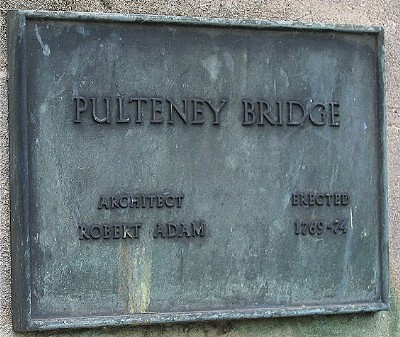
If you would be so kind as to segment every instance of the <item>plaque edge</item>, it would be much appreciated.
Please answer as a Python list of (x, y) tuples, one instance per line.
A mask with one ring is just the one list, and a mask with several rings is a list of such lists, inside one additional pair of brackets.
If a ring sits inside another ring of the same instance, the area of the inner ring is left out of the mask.
[[(30, 293), (31, 289), (30, 278), (29, 209), (28, 203), (29, 197), (28, 161), (27, 130), (26, 118), (27, 114), (26, 52), (25, 47), (25, 34), (26, 16), (18, 12), (11, 11), (7, 12), (7, 40), (8, 80), (9, 126), (9, 138), (10, 150), (9, 154), (10, 168), (10, 212), (11, 272), (12, 318), (14, 331), (24, 331), (30, 326), (31, 318), (31, 306)], [(17, 97), (11, 97), (13, 93), (18, 93)]]
[(184, 313), (150, 313), (115, 316), (108, 316), (60, 318), (37, 319), (33, 319), (30, 324), (27, 331), (43, 331), (63, 329), (84, 329), (108, 327), (144, 326), (166, 324), (205, 322), (248, 319), (278, 318), (308, 316), (316, 315), (359, 314), (378, 311), (386, 311), (390, 309), (384, 302), (374, 302), (361, 302), (357, 304), (336, 305), (324, 306), (313, 306), (309, 305), (299, 306), (293, 306), (288, 308), (273, 307), (254, 309), (221, 310), (211, 311), (196, 311)]
[(386, 101), (385, 68), (385, 43), (384, 28), (382, 27), (378, 33), (377, 38), (378, 84), (378, 90), (377, 94), (379, 102), (378, 107), (380, 117), (379, 121), (381, 130), (379, 130), (381, 137), (379, 145), (382, 151), (381, 156), (380, 163), (382, 166), (380, 183), (382, 195), (380, 213), (381, 211), (382, 222), (380, 230), (379, 245), (380, 245), (379, 249), (381, 266), (381, 296), (382, 302), (386, 304), (390, 309), (390, 284), (389, 255), (389, 229), (388, 206), (388, 189), (387, 148), (387, 124)]
[(115, 22), (135, 22), (153, 24), (172, 24), (192, 26), (212, 26), (255, 29), (290, 30), (323, 31), (332, 31), (344, 33), (363, 34), (378, 34), (384, 30), (383, 26), (375, 26), (327, 23), (315, 22), (310, 23), (298, 21), (243, 19), (213, 17), (179, 16), (149, 14), (127, 13), (85, 12), (63, 11), (27, 10), (12, 9), (7, 12), (15, 12), (23, 16), (27, 19), (53, 20), (68, 21)]

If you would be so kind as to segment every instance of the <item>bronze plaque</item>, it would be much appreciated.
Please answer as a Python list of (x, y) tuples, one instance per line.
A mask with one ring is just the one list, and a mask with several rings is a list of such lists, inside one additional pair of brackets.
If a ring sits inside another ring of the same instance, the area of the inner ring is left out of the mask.
[(9, 16), (10, 128), (11, 146), (11, 216), (14, 329), (32, 330), (320, 314), (383, 310), (388, 308), (388, 272), (385, 123), (383, 69), (383, 32), (381, 28), (288, 24), (270, 22), (147, 16), (13, 11)]

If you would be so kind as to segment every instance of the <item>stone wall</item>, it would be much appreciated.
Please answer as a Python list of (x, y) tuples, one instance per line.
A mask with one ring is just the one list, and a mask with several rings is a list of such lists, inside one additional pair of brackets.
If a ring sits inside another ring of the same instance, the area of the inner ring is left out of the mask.
[[(0, 0), (0, 201), (0, 336), (15, 336), (19, 335), (34, 336), (142, 336), (241, 336), (245, 337), (258, 336), (325, 336), (400, 336), (399, 309), (397, 304), (400, 293), (400, 230), (398, 225), (400, 214), (400, 157), (398, 153), (400, 146), (400, 89), (399, 85), (400, 67), (400, 39), (399, 35), (400, 15), (400, 2), (393, 0), (273, 0), (172, 0), (166, 1), (132, 0), (46, 0), (38, 1)], [(105, 12), (158, 14), (165, 15), (233, 18), (239, 18), (344, 24), (384, 26), (385, 30), (386, 76), (386, 92), (388, 123), (389, 218), (390, 232), (391, 311), (372, 314), (366, 314), (253, 320), (211, 323), (170, 325), (166, 326), (70, 331), (58, 333), (37, 333), (17, 334), (12, 332), (11, 315), (11, 304), (9, 210), (9, 172), (7, 84), (6, 32), (6, 12), (10, 9)]]

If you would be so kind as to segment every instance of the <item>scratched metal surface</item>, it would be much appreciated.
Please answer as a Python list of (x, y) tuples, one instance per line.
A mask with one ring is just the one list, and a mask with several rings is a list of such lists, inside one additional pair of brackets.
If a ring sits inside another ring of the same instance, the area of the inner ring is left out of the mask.
[[(387, 308), (386, 168), (381, 30), (377, 28), (293, 25), (256, 22), (78, 14), (16, 12), (10, 15), (10, 26), (15, 30), (10, 42), (10, 93), (11, 133), (14, 323), (16, 329), (37, 329), (275, 316), (379, 310)], [(99, 196), (158, 194), (166, 192), (184, 195), (182, 207), (98, 209)], [(331, 118), (327, 111), (324, 125), (316, 126), (307, 115), (302, 125), (287, 125), (287, 104), (293, 100), (309, 107), (315, 102), (339, 102), (338, 116)], [(283, 125), (243, 125), (243, 100), (284, 104)], [(142, 223), (138, 239), (79, 239), (81, 224), (127, 224)], [(174, 124), (168, 123), (167, 98), (183, 108), (183, 101), (204, 100), (203, 124), (185, 123), (176, 114)], [(292, 206), (292, 193), (347, 193), (351, 199), (347, 205)], [(200, 222), (205, 222), (204, 236), (154, 238), (155, 224)], [(110, 121), (100, 124), (94, 121), (90, 103), (93, 97), (100, 98), (98, 116), (104, 117), (104, 98), (110, 97)], [(324, 224), (324, 233), (296, 233), (295, 221), (318, 221)], [(129, 97), (145, 98), (142, 123), (136, 123)], [(159, 98), (164, 111), (156, 115), (160, 123), (151, 123), (151, 98)], [(124, 118), (131, 117), (130, 123), (118, 123), (118, 97), (124, 97)], [(76, 113), (76, 97), (87, 97), (88, 108)], [(336, 233), (327, 227), (337, 218), (346, 225)], [(210, 105), (216, 110), (226, 100), (217, 126)]]

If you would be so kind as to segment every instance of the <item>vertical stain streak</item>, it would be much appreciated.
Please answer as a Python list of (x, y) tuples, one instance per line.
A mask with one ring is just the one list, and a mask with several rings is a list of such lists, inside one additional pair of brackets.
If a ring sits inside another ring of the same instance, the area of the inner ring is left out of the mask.
[(42, 48), (43, 53), (45, 56), (49, 56), (50, 54), (50, 49), (48, 45), (44, 43), (40, 35), (39, 30), (37, 24), (35, 24), (35, 31), (36, 37), (40, 44)]
[(350, 206), (350, 230), (353, 230), (353, 218), (352, 209)]
[(146, 242), (133, 242), (127, 245), (122, 244), (119, 249), (119, 254), (121, 257), (122, 267), (120, 271), (122, 274), (122, 279), (126, 279), (126, 286), (124, 290), (126, 293), (126, 305), (129, 314), (138, 313), (147, 313), (150, 302), (151, 281), (152, 275), (152, 248), (151, 244), (148, 240), (144, 239)]
[(345, 291), (348, 281), (351, 270), (349, 268), (352, 253), (351, 250), (353, 238), (353, 220), (352, 209), (350, 206), (350, 210), (349, 229), (345, 235), (346, 235), (346, 239), (345, 248), (343, 256), (342, 271), (342, 277), (338, 287), (338, 292), (341, 296), (345, 295)]
[(246, 91), (247, 83), (248, 83), (247, 79), (248, 73), (248, 53), (247, 49), (243, 51), (242, 57), (243, 67), (241, 70), (240, 74), (241, 92), (244, 94)]

